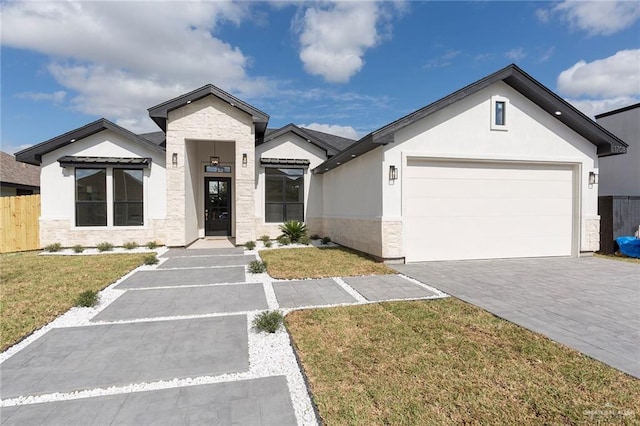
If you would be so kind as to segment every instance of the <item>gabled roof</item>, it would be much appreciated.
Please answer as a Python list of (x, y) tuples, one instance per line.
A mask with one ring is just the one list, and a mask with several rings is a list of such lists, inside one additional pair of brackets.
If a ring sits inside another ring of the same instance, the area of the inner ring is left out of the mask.
[(599, 157), (620, 154), (626, 152), (627, 144), (589, 118), (563, 99), (527, 74), (514, 63), (439, 100), (401, 118), (365, 136), (355, 144), (313, 169), (315, 173), (323, 173), (382, 145), (394, 142), (394, 136), (395, 132), (416, 122), (473, 94), (497, 82), (502, 81), (512, 87), (548, 113), (592, 143), (597, 146), (597, 153)]
[(269, 129), (269, 130), (262, 139), (258, 140), (257, 145), (268, 142), (289, 132), (293, 133), (310, 143), (325, 151), (328, 156), (332, 156), (338, 153), (340, 149), (327, 142), (325, 138), (320, 138), (317, 131), (313, 133), (306, 129), (301, 128), (291, 123), (279, 129)]
[(595, 116), (596, 120), (613, 115), (614, 115), (631, 110), (638, 108), (640, 108), (640, 103), (636, 103), (636, 104), (631, 105), (617, 109), (599, 114)]
[(23, 162), (40, 166), (43, 155), (63, 147), (104, 130), (109, 130), (133, 142), (138, 143), (155, 150), (164, 151), (162, 147), (140, 136), (135, 134), (124, 128), (113, 123), (106, 119), (102, 118), (89, 124), (18, 152), (15, 155), (17, 160)]
[(36, 166), (16, 161), (14, 156), (4, 152), (0, 152), (0, 182), (23, 186), (36, 187), (40, 187), (40, 168)]
[(211, 84), (208, 84), (200, 88), (157, 105), (148, 109), (149, 115), (154, 122), (164, 131), (166, 131), (166, 123), (168, 116), (168, 112), (176, 109), (207, 96), (212, 95), (228, 103), (233, 107), (237, 108), (251, 116), (256, 130), (256, 136), (260, 136), (264, 134), (269, 119), (269, 115)]
[(306, 132), (317, 137), (335, 148), (339, 151), (341, 151), (347, 148), (357, 142), (356, 140), (336, 135), (330, 134), (307, 128), (301, 128)]
[(167, 147), (166, 146), (166, 136), (165, 132), (161, 131), (157, 131), (159, 132), (154, 132), (138, 134), (141, 137), (163, 148)]

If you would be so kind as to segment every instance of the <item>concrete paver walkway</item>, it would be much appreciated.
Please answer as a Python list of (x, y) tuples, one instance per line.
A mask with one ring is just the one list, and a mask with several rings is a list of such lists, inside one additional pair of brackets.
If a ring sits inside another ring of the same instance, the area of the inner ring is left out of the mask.
[(273, 283), (273, 288), (277, 299), (280, 306), (286, 308), (294, 308), (312, 306), (322, 306), (343, 303), (355, 303), (356, 299), (343, 289), (333, 279), (319, 279), (315, 280), (292, 281), (276, 282)]
[(217, 266), (233, 266), (246, 265), (251, 261), (256, 259), (255, 256), (247, 255), (208, 256), (203, 255), (199, 256), (192, 256), (172, 257), (158, 266), (158, 269), (182, 268), (212, 267)]
[(115, 287), (119, 289), (148, 288), (155, 287), (184, 286), (189, 285), (203, 285), (221, 283), (234, 283), (245, 282), (245, 270), (244, 266), (238, 266), (236, 267), (202, 268), (184, 270), (186, 269), (173, 269), (142, 271), (138, 271)]
[(392, 265), (395, 269), (416, 279), (484, 309), (512, 322), (539, 333), (632, 375), (640, 378), (640, 265), (599, 258), (543, 258), (539, 259), (515, 259), (468, 261), (430, 262), (401, 265)]
[(429, 290), (398, 275), (381, 275), (379, 276), (370, 276), (348, 277), (343, 278), (343, 280), (368, 300), (373, 301), (378, 301), (430, 297), (437, 296), (434, 292)]

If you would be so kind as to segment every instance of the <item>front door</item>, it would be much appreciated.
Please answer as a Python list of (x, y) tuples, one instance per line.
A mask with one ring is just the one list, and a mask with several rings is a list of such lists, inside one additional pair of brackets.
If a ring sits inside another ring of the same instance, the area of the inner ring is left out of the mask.
[(206, 236), (231, 236), (231, 178), (219, 177), (205, 177), (205, 213), (204, 211), (205, 233)]

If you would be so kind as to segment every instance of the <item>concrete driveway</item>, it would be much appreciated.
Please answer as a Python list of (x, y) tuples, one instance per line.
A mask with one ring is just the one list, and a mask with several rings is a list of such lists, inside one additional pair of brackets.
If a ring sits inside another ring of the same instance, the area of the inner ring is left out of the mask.
[(401, 265), (392, 265), (396, 270), (424, 283), (484, 309), (498, 316), (541, 334), (612, 366), (640, 379), (640, 265), (598, 258), (585, 257), (578, 258), (503, 259), (495, 260), (430, 262)]

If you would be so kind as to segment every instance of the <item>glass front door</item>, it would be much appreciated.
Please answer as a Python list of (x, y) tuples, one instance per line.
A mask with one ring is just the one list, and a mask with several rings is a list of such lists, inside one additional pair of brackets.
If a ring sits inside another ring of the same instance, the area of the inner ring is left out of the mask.
[(231, 236), (231, 178), (215, 177), (207, 177), (205, 180), (205, 209), (204, 213), (205, 231), (205, 236)]

